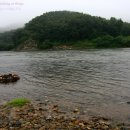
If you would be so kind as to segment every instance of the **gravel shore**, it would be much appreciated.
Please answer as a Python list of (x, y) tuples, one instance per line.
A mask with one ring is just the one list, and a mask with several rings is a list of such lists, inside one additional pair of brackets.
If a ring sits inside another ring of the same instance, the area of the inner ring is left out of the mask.
[(119, 125), (113, 125), (110, 120), (100, 117), (92, 118), (87, 120), (83, 120), (76, 116), (80, 110), (76, 109), (72, 111), (75, 114), (69, 114), (71, 115), (66, 114), (66, 112), (61, 111), (58, 105), (47, 105), (33, 104), (29, 103), (21, 107), (17, 107), (5, 106), (6, 105), (0, 106), (0, 130), (124, 130), (123, 126)]

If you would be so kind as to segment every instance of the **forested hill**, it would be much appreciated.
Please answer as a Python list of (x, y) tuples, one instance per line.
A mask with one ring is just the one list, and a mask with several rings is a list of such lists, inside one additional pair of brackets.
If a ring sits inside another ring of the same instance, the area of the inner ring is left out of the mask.
[(113, 18), (113, 17), (108, 20), (104, 18), (93, 16), (86, 14), (76, 12), (64, 11), (54, 11), (56, 12), (52, 12), (44, 13), (44, 14), (33, 19), (28, 23), (26, 24), (24, 28), (16, 30), (17, 31), (12, 32), (13, 34), (12, 40), (14, 44), (14, 48), (19, 46), (24, 47), (37, 47), (43, 49), (48, 49), (53, 48), (57, 46), (63, 46), (61, 45), (71, 46), (79, 48), (85, 47), (86, 48), (93, 47), (91, 48), (100, 47), (130, 47), (130, 23), (124, 22), (120, 19)]

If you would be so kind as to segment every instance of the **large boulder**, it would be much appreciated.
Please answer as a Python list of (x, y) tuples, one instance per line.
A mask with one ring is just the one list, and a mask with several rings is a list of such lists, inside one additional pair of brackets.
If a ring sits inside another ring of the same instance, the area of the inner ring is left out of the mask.
[(18, 81), (20, 78), (18, 75), (14, 74), (3, 74), (5, 75), (0, 75), (0, 83), (10, 83)]

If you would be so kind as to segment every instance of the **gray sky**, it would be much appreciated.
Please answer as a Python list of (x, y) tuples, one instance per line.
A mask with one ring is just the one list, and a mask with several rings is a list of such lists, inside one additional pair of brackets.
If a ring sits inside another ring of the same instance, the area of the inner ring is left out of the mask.
[(125, 21), (130, 22), (130, 0), (0, 0), (0, 27), (2, 27), (15, 24), (24, 23), (28, 22), (30, 20), (36, 16), (37, 16), (49, 11), (63, 10), (67, 10), (74, 11), (82, 12), (96, 16), (99, 16), (107, 18), (113, 17), (120, 18)]

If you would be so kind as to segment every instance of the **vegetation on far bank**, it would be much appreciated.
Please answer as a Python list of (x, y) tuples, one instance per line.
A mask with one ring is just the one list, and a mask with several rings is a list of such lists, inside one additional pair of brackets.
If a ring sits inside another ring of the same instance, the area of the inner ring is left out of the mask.
[(72, 49), (76, 49), (95, 48), (103, 48), (124, 47), (130, 47), (130, 23), (124, 22), (120, 19), (115, 19), (117, 18), (111, 17), (109, 20), (104, 18), (93, 16), (86, 14), (76, 12), (64, 11), (54, 11), (56, 12), (52, 12), (44, 13), (44, 14), (33, 19), (24, 26), (26, 27), (17, 30), (3, 33), (0, 34), (0, 50), (11, 50), (15, 48), (23, 49), (25, 48), (52, 49), (63, 46), (71, 46)]

